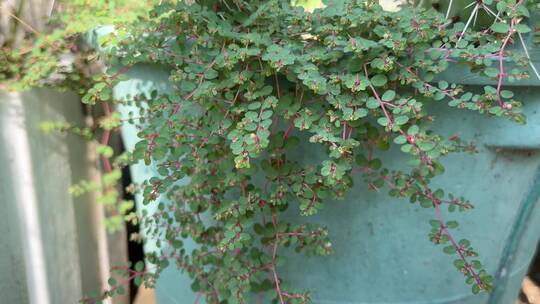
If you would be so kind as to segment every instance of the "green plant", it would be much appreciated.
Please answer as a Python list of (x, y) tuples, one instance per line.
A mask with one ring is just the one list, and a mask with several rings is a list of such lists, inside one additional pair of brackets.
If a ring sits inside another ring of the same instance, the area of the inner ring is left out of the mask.
[[(12, 33), (0, 40), (0, 90), (24, 90), (40, 87), (50, 87), (72, 91), (83, 96), (100, 78), (93, 80), (94, 74), (101, 74), (102, 63), (98, 61), (94, 50), (86, 46), (83, 42), (82, 36), (102, 25), (114, 25), (120, 32), (123, 24), (131, 22), (150, 8), (152, 1), (145, 2), (126, 0), (103, 1), (99, 0), (72, 0), (68, 1), (55, 1), (50, 15), (39, 16), (39, 18), (47, 18), (45, 25), (38, 29), (31, 24), (36, 20), (24, 20), (25, 12), (24, 8), (39, 4), (20, 2), (19, 10), (11, 9), (7, 6), (3, 8), (10, 21), (7, 25), (2, 24), (2, 32)], [(112, 113), (103, 103), (103, 116), (95, 110), (96, 122), (88, 126), (78, 126), (66, 121), (44, 122), (41, 126), (44, 131), (49, 132), (53, 130), (63, 132), (71, 132), (97, 142), (97, 153), (101, 156), (104, 173), (100, 182), (83, 180), (72, 186), (70, 190), (73, 195), (81, 195), (89, 191), (96, 191), (101, 193), (98, 198), (99, 202), (105, 205), (108, 215), (106, 222), (108, 229), (112, 231), (122, 227), (133, 206), (133, 202), (121, 200), (118, 184), (121, 177), (121, 168), (125, 165), (124, 155), (114, 155), (114, 151), (108, 145), (111, 132), (120, 125), (119, 113)], [(106, 96), (102, 95), (100, 99), (105, 100)]]
[[(39, 30), (32, 26), (31, 21), (22, 19), (23, 11), (10, 10), (8, 6), (5, 7), (9, 22), (3, 32), (13, 33), (4, 38), (0, 52), (0, 80), (5, 89), (20, 90), (38, 86), (49, 86), (62, 87), (83, 94), (93, 82), (90, 78), (94, 72), (96, 64), (91, 55), (93, 51), (82, 47), (80, 36), (97, 27), (104, 24), (114, 24), (119, 25), (133, 20), (150, 6), (151, 2), (144, 4), (137, 1), (125, 0), (106, 1), (86, 0), (73, 0), (69, 1), (55, 1), (51, 14), (39, 17), (48, 19), (44, 27)], [(15, 39), (19, 30), (23, 30), (22, 39)], [(26, 7), (39, 4), (26, 2)]]
[[(203, 294), (209, 303), (246, 303), (254, 293), (270, 293), (276, 303), (307, 303), (310, 293), (285, 287), (275, 265), (281, 262), (281, 247), (294, 247), (305, 254), (328, 255), (332, 250), (326, 227), (283, 220), (283, 214), (288, 209), (305, 216), (316, 214), (327, 200), (342, 198), (353, 185), (352, 175), (361, 175), (367, 186), (374, 190), (387, 189), (392, 197), (407, 199), (435, 212), (429, 239), (455, 258), (454, 264), (474, 293), (491, 290), (492, 278), (483, 268), (469, 240), (456, 238), (452, 231), (459, 223), (444, 220), (444, 211), (466, 211), (474, 206), (468, 201), (430, 186), (430, 181), (445, 171), (440, 159), (451, 152), (474, 152), (474, 146), (455, 137), (446, 137), (432, 131), (433, 119), (426, 105), (449, 106), (524, 123), (519, 101), (501, 85), (505, 78), (514, 81), (528, 76), (524, 71), (530, 61), (509, 49), (512, 39), (532, 30), (521, 21), (539, 7), (532, 1), (503, 0), (495, 2), (496, 19), (488, 29), (475, 30), (464, 22), (453, 23), (434, 10), (408, 8), (392, 13), (383, 11), (376, 1), (336, 1), (319, 10), (309, 13), (284, 1), (229, 1), (174, 2), (157, 5), (147, 18), (138, 21), (108, 49), (110, 66), (124, 66), (109, 70), (84, 98), (87, 103), (108, 102), (114, 85), (132, 65), (151, 62), (168, 67), (175, 90), (169, 94), (155, 94), (149, 99), (139, 96), (140, 110), (129, 119), (140, 126), (140, 140), (131, 156), (131, 162), (142, 161), (157, 168), (159, 174), (140, 185), (145, 204), (157, 201), (160, 210), (153, 215), (143, 214), (138, 218), (147, 230), (147, 241), (156, 241), (162, 250), (148, 254), (148, 259), (155, 267), (154, 273), (140, 269), (126, 272), (127, 278), (152, 284), (163, 268), (173, 261), (193, 277), (193, 290)], [(448, 68), (450, 62), (465, 65), (481, 75), (497, 80), (498, 86), (486, 86), (483, 93), (470, 92), (464, 87), (444, 81), (434, 81), (434, 76)], [(411, 171), (387, 169), (377, 156), (393, 144), (410, 157)], [(299, 142), (310, 143), (325, 150), (328, 158), (320, 163), (301, 163), (291, 155)], [(185, 251), (183, 243), (186, 238), (194, 240), (200, 247), (192, 252)], [(190, 184), (179, 187), (178, 181), (187, 177)], [(102, 296), (114, 295), (114, 287)], [(166, 198), (174, 204), (162, 202)]]

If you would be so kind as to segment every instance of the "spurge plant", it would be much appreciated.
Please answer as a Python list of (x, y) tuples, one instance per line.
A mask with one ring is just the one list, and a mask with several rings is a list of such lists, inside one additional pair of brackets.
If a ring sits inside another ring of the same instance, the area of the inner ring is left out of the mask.
[[(491, 290), (492, 278), (485, 270), (469, 240), (455, 237), (452, 231), (459, 223), (443, 219), (446, 212), (470, 210), (474, 205), (459, 193), (453, 194), (431, 187), (431, 180), (445, 171), (440, 159), (452, 152), (475, 152), (474, 146), (454, 136), (444, 136), (433, 131), (435, 120), (429, 111), (434, 107), (450, 107), (525, 123), (519, 103), (502, 83), (526, 78), (530, 60), (521, 47), (522, 36), (532, 30), (527, 24), (532, 11), (539, 10), (534, 1), (492, 0), (477, 1), (474, 9), (492, 16), (486, 28), (474, 26), (474, 16), (457, 22), (442, 12), (406, 7), (397, 12), (385, 12), (375, 0), (328, 1), (325, 8), (309, 12), (281, 0), (259, 1), (224, 0), (220, 1), (165, 1), (155, 7), (148, 17), (139, 20), (123, 31), (111, 35), (106, 54), (111, 67), (85, 98), (86, 103), (109, 103), (112, 88), (133, 65), (152, 62), (168, 69), (173, 90), (134, 98), (140, 111), (116, 123), (133, 123), (138, 126), (140, 139), (131, 155), (132, 163), (141, 160), (157, 169), (156, 175), (139, 186), (145, 204), (158, 203), (158, 212), (139, 214), (147, 242), (156, 242), (161, 251), (148, 253), (151, 271), (143, 271), (141, 264), (127, 273), (128, 278), (151, 284), (171, 262), (191, 275), (192, 289), (205, 297), (208, 303), (252, 303), (253, 294), (266, 294), (278, 303), (309, 303), (309, 291), (288, 286), (286, 273), (280, 273), (277, 266), (286, 263), (285, 247), (295, 248), (298, 254), (327, 255), (332, 253), (332, 241), (324, 224), (309, 223), (309, 217), (323, 208), (340, 208), (328, 202), (346, 197), (351, 187), (367, 187), (433, 210), (429, 240), (456, 258), (454, 264), (474, 293)], [(440, 73), (459, 64), (483, 76), (497, 80), (498, 86), (487, 86), (479, 93), (437, 78)], [(409, 156), (409, 170), (387, 168), (380, 158), (381, 152), (394, 148)], [(321, 159), (304, 159), (300, 149), (320, 149)], [(185, 242), (196, 242), (196, 250), (185, 250)], [(297, 221), (298, 215), (305, 216), (308, 220)], [(103, 296), (113, 295), (114, 287)]]

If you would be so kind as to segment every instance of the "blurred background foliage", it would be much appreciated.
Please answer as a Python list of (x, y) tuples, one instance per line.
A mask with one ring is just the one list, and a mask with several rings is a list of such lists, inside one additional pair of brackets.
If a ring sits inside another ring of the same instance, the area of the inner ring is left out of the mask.
[(154, 3), (150, 1), (123, 0), (3, 0), (0, 5), (0, 89), (22, 89), (34, 86), (53, 84), (57, 86), (84, 89), (87, 77), (92, 74), (90, 62), (94, 59), (89, 52), (85, 51), (80, 39), (80, 33), (84, 33), (100, 25), (108, 24), (113, 25), (124, 24), (147, 12)]

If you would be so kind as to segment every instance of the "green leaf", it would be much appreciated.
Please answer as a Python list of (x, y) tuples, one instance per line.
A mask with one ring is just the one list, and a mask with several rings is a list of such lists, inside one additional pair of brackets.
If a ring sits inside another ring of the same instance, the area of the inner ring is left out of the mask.
[(142, 261), (138, 261), (135, 265), (134, 267), (135, 271), (140, 272), (142, 272), (144, 269), (144, 262)]
[(467, 47), (469, 43), (467, 40), (463, 39), (461, 40), (460, 40), (456, 43), (456, 47), (459, 49), (462, 49)]
[(125, 293), (125, 288), (123, 286), (119, 286), (116, 290), (116, 293), (119, 295), (124, 295)]
[(414, 147), (410, 144), (406, 144), (402, 145), (400, 149), (401, 149), (401, 151), (405, 153), (409, 153), (412, 149)]
[(499, 69), (491, 67), (490, 68), (486, 68), (484, 71), (484, 74), (489, 77), (496, 78), (494, 77), (498, 77), (499, 73)]
[(417, 147), (426, 152), (432, 150), (436, 145), (437, 144), (430, 142), (421, 141), (417, 142)]
[[(421, 198), (420, 201), (420, 206), (423, 208), (432, 208), (433, 206), (433, 205), (432, 201), (426, 198)], [(402, 147), (404, 147), (403, 145)]]
[(384, 101), (388, 102), (392, 101), (395, 97), (396, 95), (395, 91), (391, 90), (385, 91), (381, 98)]
[(394, 139), (394, 142), (397, 144), (403, 144), (407, 142), (406, 137), (404, 135), (400, 135), (398, 136)]
[(256, 110), (260, 108), (261, 106), (261, 102), (253, 102), (248, 104), (248, 109), (254, 111), (252, 110)]
[(531, 32), (531, 28), (528, 25), (524, 24), (518, 24), (515, 26), (518, 33), (527, 33)]
[(440, 89), (442, 90), (446, 90), (447, 89), (449, 85), (447, 81), (441, 80), (438, 84)]
[(397, 116), (395, 119), (395, 123), (398, 125), (402, 125), (408, 122), (409, 118), (410, 117), (406, 116), (402, 115), (403, 116)]
[(111, 278), (108, 279), (108, 283), (111, 287), (116, 285), (117, 283), (116, 279), (115, 279), (111, 277)]
[(461, 239), (458, 244), (463, 247), (466, 248), (470, 247), (470, 241), (466, 239)]
[(459, 222), (453, 221), (448, 221), (446, 224), (447, 227), (451, 229), (453, 229), (457, 228), (459, 224), (457, 223)]
[(380, 105), (379, 101), (374, 98), (370, 97), (372, 98), (369, 98), (366, 104), (367, 108), (371, 109), (375, 109), (379, 107)]
[(501, 97), (506, 98), (512, 98), (514, 95), (515, 94), (511, 91), (506, 90), (502, 90), (501, 93)]
[(371, 78), (371, 82), (373, 86), (378, 87), (384, 86), (387, 82), (387, 78), (385, 75), (381, 74), (378, 74)]
[(454, 262), (455, 267), (459, 270), (461, 270), (465, 265), (465, 261), (464, 261), (460, 259), (456, 260)]
[(410, 135), (414, 135), (418, 134), (419, 130), (419, 127), (417, 125), (413, 125), (408, 129), (407, 134)]
[(389, 120), (385, 117), (380, 117), (377, 121), (380, 125), (385, 126), (387, 126), (389, 124)]
[(381, 168), (382, 164), (381, 160), (379, 159), (374, 159), (369, 162), (369, 167), (374, 170), (379, 170)]
[(449, 245), (449, 246), (444, 247), (443, 251), (445, 252), (443, 253), (450, 254), (454, 254), (456, 253), (456, 249), (453, 245)]
[(205, 79), (209, 79), (208, 80), (216, 78), (218, 76), (218, 72), (217, 71), (213, 69), (210, 69), (206, 71), (205, 70), (204, 75)]
[(510, 27), (508, 24), (499, 22), (496, 22), (490, 27), (492, 31), (496, 32), (497, 33), (508, 33), (510, 29)]

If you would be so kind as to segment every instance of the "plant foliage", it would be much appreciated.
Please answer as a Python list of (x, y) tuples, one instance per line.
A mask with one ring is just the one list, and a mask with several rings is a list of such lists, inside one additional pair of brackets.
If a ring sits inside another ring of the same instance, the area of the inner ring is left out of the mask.
[[(20, 90), (38, 86), (52, 86), (66, 88), (83, 94), (93, 82), (89, 77), (93, 72), (92, 67), (96, 65), (91, 51), (83, 47), (80, 37), (98, 26), (105, 24), (125, 24), (134, 20), (151, 6), (152, 2), (144, 3), (131, 0), (98, 1), (94, 0), (71, 0), (67, 1), (56, 1), (53, 6), (54, 12), (50, 17), (44, 13), (40, 18), (46, 19), (46, 26), (41, 31), (33, 27), (28, 20), (23, 20), (18, 11), (10, 12), (8, 2), (2, 14), (7, 14), (9, 23), (1, 25), (3, 32), (9, 32), (14, 34), (7, 36), (0, 45), (0, 82), (0, 88)], [(15, 32), (21, 27), (24, 31), (22, 41), (17, 41)], [(44, 5), (40, 3), (28, 3), (26, 7), (33, 5)]]
[[(96, 73), (101, 74), (103, 67), (95, 51), (82, 42), (97, 27), (106, 24), (115, 25), (118, 31), (144, 13), (151, 7), (153, 1), (113, 0), (109, 1), (95, 0), (72, 0), (68, 1), (54, 1), (53, 12), (49, 17), (43, 9), (43, 16), (36, 17), (47, 19), (43, 28), (34, 28), (31, 20), (24, 20), (24, 9), (12, 10), (7, 2), (1, 14), (9, 17), (7, 24), (1, 23), (0, 30), (11, 34), (6, 37), (0, 35), (0, 90), (23, 90), (39, 87), (48, 87), (76, 92), (82, 96), (102, 78), (92, 79)], [(54, 131), (75, 133), (89, 140), (94, 140), (101, 132), (101, 138), (97, 146), (97, 152), (103, 160), (104, 173), (101, 181), (91, 180), (83, 180), (72, 186), (70, 190), (71, 194), (77, 196), (93, 190), (100, 193), (96, 200), (105, 206), (108, 215), (105, 223), (109, 231), (117, 230), (123, 226), (126, 215), (129, 216), (134, 202), (122, 200), (118, 187), (121, 177), (121, 169), (125, 164), (124, 155), (118, 155), (112, 160), (114, 150), (108, 145), (111, 131), (120, 125), (119, 113), (110, 113), (107, 106), (103, 103), (104, 118), (95, 113), (95, 123), (84, 126), (78, 126), (72, 122), (64, 121), (42, 122), (41, 127), (45, 132)], [(20, 8), (29, 8), (33, 5), (44, 5), (40, 3), (25, 3), (21, 2)], [(108, 100), (107, 96), (103, 93), (100, 100)], [(22, 32), (21, 39), (17, 39), (19, 32)]]
[[(83, 100), (89, 104), (111, 102), (113, 85), (124, 78), (123, 73), (135, 65), (149, 62), (169, 68), (173, 92), (154, 94), (151, 98), (137, 97), (141, 107), (129, 120), (140, 127), (139, 140), (131, 156), (132, 163), (140, 160), (157, 168), (158, 174), (139, 187), (146, 204), (157, 203), (159, 211), (154, 214), (141, 214), (139, 219), (146, 227), (146, 241), (156, 241), (161, 251), (148, 254), (148, 259), (156, 268), (154, 272), (127, 272), (128, 278), (152, 282), (171, 261), (190, 274), (193, 280), (192, 289), (205, 297), (208, 303), (250, 303), (253, 294), (266, 293), (277, 303), (309, 303), (309, 292), (285, 286), (287, 279), (277, 271), (284, 247), (295, 247), (300, 254), (327, 255), (333, 251), (325, 225), (304, 224), (284, 219), (284, 214), (315, 215), (328, 201), (344, 198), (353, 186), (388, 192), (392, 197), (407, 198), (421, 207), (434, 209), (429, 239), (455, 258), (454, 264), (474, 293), (491, 290), (492, 278), (485, 270), (469, 240), (456, 238), (452, 232), (459, 224), (443, 219), (446, 211), (466, 211), (474, 206), (467, 200), (430, 186), (431, 180), (445, 171), (441, 159), (450, 153), (474, 151), (474, 147), (454, 137), (447, 137), (433, 131), (434, 120), (427, 106), (459, 108), (524, 123), (520, 102), (502, 86), (503, 80), (515, 81), (527, 77), (528, 58), (514, 48), (531, 29), (525, 22), (537, 4), (516, 0), (478, 1), (474, 9), (494, 13), (488, 27), (476, 29), (469, 24), (473, 17), (452, 23), (442, 11), (405, 8), (397, 12), (386, 12), (373, 0), (359, 1), (353, 0), (328, 2), (325, 8), (309, 12), (280, 0), (258, 1), (225, 0), (221, 1), (164, 1), (120, 35), (112, 35), (106, 52), (112, 67), (89, 91)], [(452, 65), (464, 65), (481, 75), (495, 80), (498, 85), (485, 87), (481, 93), (434, 78)], [(410, 170), (390, 170), (378, 156), (394, 145), (410, 158)], [(298, 145), (325, 150), (323, 159), (309, 162), (294, 156)], [(191, 252), (184, 247), (187, 238), (199, 246)], [(365, 181), (365, 185), (353, 184), (353, 178)]]

